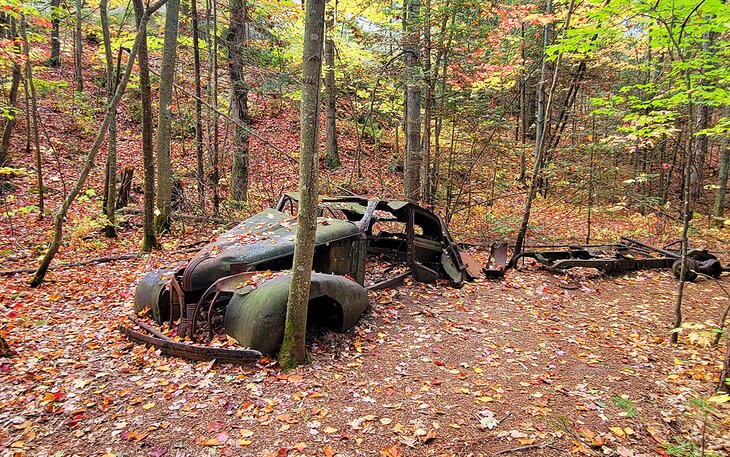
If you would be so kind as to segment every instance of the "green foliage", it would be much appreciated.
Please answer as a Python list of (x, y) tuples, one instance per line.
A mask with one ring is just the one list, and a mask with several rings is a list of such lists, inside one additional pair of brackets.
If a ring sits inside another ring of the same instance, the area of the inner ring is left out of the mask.
[(33, 80), (37, 93), (38, 97), (43, 98), (49, 95), (58, 91), (65, 91), (68, 87), (68, 83), (63, 80), (47, 80), (40, 78), (36, 76)]
[(625, 412), (625, 417), (630, 418), (638, 416), (638, 412), (634, 406), (633, 402), (629, 399), (621, 396), (615, 396), (610, 398), (611, 402), (617, 407), (621, 409)]

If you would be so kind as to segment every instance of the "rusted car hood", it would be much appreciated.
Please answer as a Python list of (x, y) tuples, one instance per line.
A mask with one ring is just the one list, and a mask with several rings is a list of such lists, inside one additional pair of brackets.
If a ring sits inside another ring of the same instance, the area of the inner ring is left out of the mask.
[[(296, 232), (297, 218), (270, 208), (244, 221), (205, 246), (189, 263), (185, 270), (183, 278), (183, 288), (190, 291), (204, 289), (220, 278), (243, 271), (260, 263), (292, 255), (294, 251), (294, 241)], [(360, 231), (354, 223), (336, 219), (318, 218), (316, 244), (320, 245), (355, 235)]]

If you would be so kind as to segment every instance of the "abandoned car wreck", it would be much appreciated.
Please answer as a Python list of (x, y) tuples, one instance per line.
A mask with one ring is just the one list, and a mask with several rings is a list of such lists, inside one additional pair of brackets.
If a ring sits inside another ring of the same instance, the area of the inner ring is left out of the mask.
[[(223, 331), (246, 349), (240, 350), (192, 345), (173, 341), (163, 334), (135, 319), (135, 323), (153, 336), (122, 327), (121, 331), (135, 342), (157, 346), (164, 353), (199, 360), (216, 360), (234, 363), (249, 363), (264, 354), (274, 354), (282, 340), (291, 275), (285, 270), (291, 269), (297, 221), (298, 197), (297, 193), (286, 193), (280, 198), (275, 208), (262, 211), (229, 230), (201, 249), (191, 260), (173, 268), (154, 271), (145, 276), (137, 286), (134, 304), (137, 315), (148, 311), (154, 322), (176, 326), (178, 336), (196, 341)], [(439, 279), (449, 280), (456, 288), (479, 273), (466, 265), (474, 264), (457, 246), (442, 219), (431, 211), (409, 202), (389, 201), (359, 197), (333, 197), (320, 199), (310, 297), (308, 322), (342, 333), (353, 326), (368, 307), (367, 290), (395, 286), (409, 273), (420, 282), (433, 282)], [(367, 255), (380, 256), (407, 266), (407, 271), (366, 286), (366, 259)]]

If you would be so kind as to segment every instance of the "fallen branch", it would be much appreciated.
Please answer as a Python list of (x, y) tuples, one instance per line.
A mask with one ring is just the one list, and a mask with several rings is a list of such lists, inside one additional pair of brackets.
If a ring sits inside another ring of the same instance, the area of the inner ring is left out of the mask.
[[(197, 222), (213, 222), (221, 224), (226, 224), (232, 222), (218, 217), (210, 216), (200, 216), (188, 214), (180, 213), (172, 213), (170, 217), (177, 220), (189, 220)], [(138, 209), (134, 208), (123, 208), (119, 210), (123, 214), (135, 215), (139, 215), (143, 214), (143, 210)]]
[(496, 453), (496, 455), (500, 455), (532, 449), (542, 449), (546, 447), (552, 447), (552, 441), (546, 441), (541, 443), (522, 446), (517, 447), (503, 450)]
[[(128, 260), (138, 258), (150, 253), (141, 253), (130, 254), (126, 254), (115, 256), (105, 256), (93, 258), (82, 261), (66, 264), (50, 266), (47, 270), (53, 270), (70, 268), (94, 264), (105, 263), (123, 260)], [(33, 273), (38, 269), (34, 268), (20, 268), (16, 269), (0, 270), (0, 276), (6, 276), (25, 273)], [(196, 252), (200, 249), (194, 246), (207, 242), (205, 241), (192, 243), (191, 247), (185, 249), (170, 251), (169, 254)]]

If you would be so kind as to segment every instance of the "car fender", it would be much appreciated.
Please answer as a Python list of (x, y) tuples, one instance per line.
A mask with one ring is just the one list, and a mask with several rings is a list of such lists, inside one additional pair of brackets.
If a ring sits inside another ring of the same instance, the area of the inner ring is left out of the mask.
[(135, 291), (134, 306), (134, 311), (137, 315), (149, 306), (151, 309), (153, 320), (159, 324), (169, 320), (170, 308), (169, 285), (176, 269), (160, 269), (149, 273), (143, 278), (137, 286)]
[[(225, 332), (237, 341), (241, 346), (251, 348), (270, 355), (275, 354), (283, 338), (287, 305), (292, 275), (288, 274), (268, 280), (252, 291), (249, 287), (241, 287), (233, 296), (227, 306), (224, 321)], [(311, 273), (310, 304), (308, 315), (308, 322), (316, 319), (325, 320), (330, 329), (343, 333), (353, 326), (368, 307), (367, 292), (363, 286), (343, 276), (318, 273)]]

